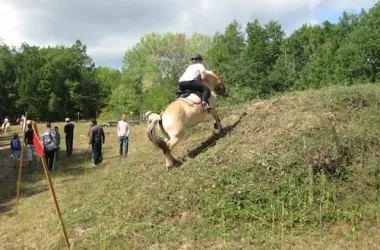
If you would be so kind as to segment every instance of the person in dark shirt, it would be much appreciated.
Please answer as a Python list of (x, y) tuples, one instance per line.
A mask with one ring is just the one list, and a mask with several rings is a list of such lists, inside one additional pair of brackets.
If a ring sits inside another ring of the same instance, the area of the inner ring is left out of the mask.
[(65, 139), (66, 143), (66, 147), (67, 157), (69, 157), (72, 155), (73, 147), (73, 142), (74, 128), (74, 124), (70, 123), (70, 119), (68, 118), (66, 118), (65, 121), (67, 123), (64, 127)]
[(94, 164), (97, 165), (102, 162), (102, 146), (105, 142), (105, 135), (102, 127), (98, 126), (97, 123), (96, 119), (92, 119), (92, 127), (90, 133), (89, 143), (89, 147), (92, 146), (92, 153)]
[(33, 141), (33, 137), (34, 131), (32, 128), (32, 124), (28, 124), (28, 129), (25, 133), (24, 140), (25, 145), (26, 143), (26, 154), (29, 168), (30, 167), (32, 166), (33, 156), (35, 153), (35, 149)]

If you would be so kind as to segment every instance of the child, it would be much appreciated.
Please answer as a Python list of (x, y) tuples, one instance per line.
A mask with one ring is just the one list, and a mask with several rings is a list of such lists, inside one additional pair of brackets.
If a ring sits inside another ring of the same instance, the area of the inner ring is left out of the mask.
[(21, 143), (17, 133), (14, 133), (14, 135), (10, 142), (10, 146), (12, 154), (12, 157), (14, 161), (14, 169), (16, 169), (17, 161), (20, 159)]

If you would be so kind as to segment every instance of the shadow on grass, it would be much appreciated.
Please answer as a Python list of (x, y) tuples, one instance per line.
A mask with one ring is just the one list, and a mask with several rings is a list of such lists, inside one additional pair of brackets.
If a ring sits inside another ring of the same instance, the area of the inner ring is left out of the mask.
[(223, 138), (228, 134), (240, 123), (242, 119), (248, 113), (244, 113), (240, 115), (239, 119), (234, 123), (231, 125), (224, 127), (222, 132), (216, 133), (215, 133), (208, 138), (198, 146), (187, 152), (187, 157), (191, 158), (195, 158), (197, 156), (201, 153), (206, 151), (207, 149), (212, 147), (216, 145), (216, 143), (219, 139)]
[[(22, 134), (22, 132), (21, 127), (10, 127), (12, 128), (8, 129), (7, 133), (5, 133), (2, 131), (0, 131), (0, 140), (1, 144), (5, 143), (5, 141), (8, 145), (8, 143), (13, 136), (14, 132), (15, 134), (16, 132), (21, 140)], [(1, 127), (1, 122), (0, 125)]]
[[(9, 202), (16, 198), (18, 174), (18, 165), (16, 170), (12, 166), (12, 160), (9, 156), (10, 152), (8, 148), (0, 150), (1, 163), (0, 168), (0, 214), (10, 210), (13, 202)], [(56, 167), (50, 175), (54, 183), (54, 177), (76, 176), (84, 174), (84, 173), (92, 170), (92, 168), (86, 168), (85, 165), (91, 162), (91, 152), (88, 150), (78, 150), (69, 158), (66, 157), (66, 151), (61, 151), (59, 160), (56, 163)], [(38, 163), (34, 158), (32, 167), (27, 167), (26, 161), (22, 170), (22, 174), (20, 192), (20, 199), (31, 196), (49, 190), (49, 187), (47, 183), (43, 168), (42, 163)]]
[(0, 147), (5, 146), (9, 146), (11, 138), (13, 137), (13, 133), (8, 133), (6, 134), (0, 133)]
[(12, 210), (12, 207), (9, 205), (4, 204), (0, 204), (0, 214), (3, 213), (8, 212)]

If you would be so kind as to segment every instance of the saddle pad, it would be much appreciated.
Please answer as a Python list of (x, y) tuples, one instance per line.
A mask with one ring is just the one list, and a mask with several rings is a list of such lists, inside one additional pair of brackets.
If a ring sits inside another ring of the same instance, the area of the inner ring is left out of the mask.
[(190, 101), (195, 104), (200, 104), (201, 102), (201, 98), (195, 94), (191, 93), (188, 97), (184, 98)]

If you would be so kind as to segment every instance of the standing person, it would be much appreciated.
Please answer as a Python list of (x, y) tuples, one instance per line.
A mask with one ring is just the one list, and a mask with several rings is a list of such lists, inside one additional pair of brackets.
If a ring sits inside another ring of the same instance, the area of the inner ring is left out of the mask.
[(16, 169), (17, 161), (19, 161), (21, 153), (21, 143), (17, 133), (14, 133), (14, 135), (10, 142), (10, 146), (13, 160), (14, 161), (14, 165), (13, 168)]
[(35, 149), (33, 141), (34, 130), (32, 128), (32, 124), (28, 124), (28, 129), (25, 133), (24, 139), (24, 143), (26, 144), (26, 157), (28, 162), (28, 166), (30, 167), (32, 166), (33, 156), (35, 153)]
[(73, 146), (73, 142), (74, 128), (74, 124), (70, 123), (70, 119), (69, 118), (65, 118), (65, 122), (67, 123), (64, 127), (64, 132), (66, 135), (65, 134), (66, 147), (67, 157), (71, 157), (72, 156)]
[(118, 122), (117, 135), (118, 133), (119, 143), (119, 152), (120, 156), (123, 156), (123, 144), (125, 147), (124, 152), (124, 156), (125, 158), (128, 154), (128, 148), (129, 136), (130, 126), (128, 122), (126, 120), (126, 115), (124, 114), (122, 114), (122, 119)]
[(56, 144), (58, 147), (58, 149), (55, 154), (55, 161), (59, 159), (59, 153), (61, 138), (57, 125), (56, 127), (55, 125), (54, 130), (53, 139)]
[(54, 133), (52, 129), (51, 128), (51, 123), (47, 121), (46, 128), (43, 133), (42, 137), (42, 141), (44, 146), (45, 156), (48, 166), (48, 170), (51, 172), (53, 170), (54, 166), (55, 153), (57, 149), (57, 147), (53, 147), (56, 149), (51, 150), (50, 148), (48, 151), (49, 146), (55, 144), (53, 135)]
[(91, 129), (89, 143), (89, 147), (92, 146), (92, 153), (94, 165), (99, 165), (100, 162), (101, 164), (102, 158), (102, 146), (105, 142), (105, 135), (102, 127), (100, 127), (97, 123), (96, 118), (92, 119), (92, 125), (93, 125)]

